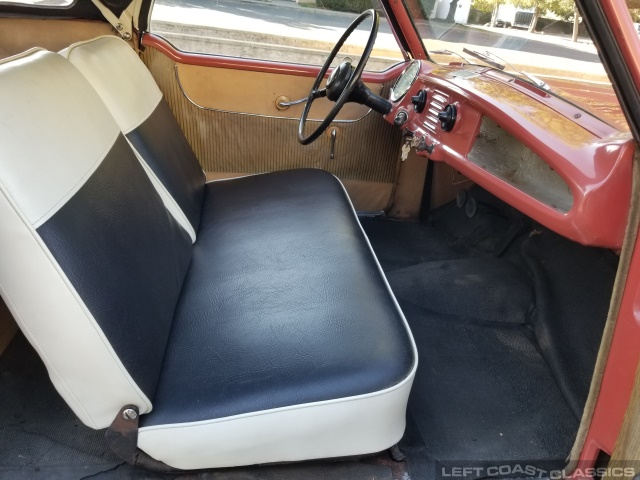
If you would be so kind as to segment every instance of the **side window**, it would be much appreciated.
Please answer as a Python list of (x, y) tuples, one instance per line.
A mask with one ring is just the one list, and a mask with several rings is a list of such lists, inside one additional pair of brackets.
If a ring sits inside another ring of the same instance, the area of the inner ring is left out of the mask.
[[(303, 64), (322, 65), (335, 44), (349, 24), (363, 11), (375, 7), (381, 14), (381, 21), (375, 46), (367, 65), (367, 70), (382, 71), (403, 60), (402, 54), (377, 0), (156, 0), (152, 10), (150, 31), (164, 38), (182, 51)], [(367, 39), (372, 22), (367, 18), (351, 36), (336, 58), (338, 63), (346, 56), (358, 60)]]

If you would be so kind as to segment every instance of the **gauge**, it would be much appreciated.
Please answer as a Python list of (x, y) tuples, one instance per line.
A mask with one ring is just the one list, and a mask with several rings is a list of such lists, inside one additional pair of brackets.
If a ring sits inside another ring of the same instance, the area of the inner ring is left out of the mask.
[(396, 102), (403, 98), (409, 89), (413, 84), (420, 70), (421, 64), (419, 60), (414, 60), (408, 65), (396, 81), (390, 93), (390, 99), (392, 102)]

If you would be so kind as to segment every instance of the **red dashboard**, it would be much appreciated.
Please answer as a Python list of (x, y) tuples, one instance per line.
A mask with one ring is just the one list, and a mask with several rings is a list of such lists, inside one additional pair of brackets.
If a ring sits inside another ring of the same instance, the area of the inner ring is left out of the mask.
[(619, 249), (622, 244), (631, 195), (631, 174), (634, 143), (631, 135), (620, 131), (582, 110), (522, 80), (489, 68), (463, 65), (439, 66), (419, 61), (419, 68), (414, 67), (415, 73), (407, 71), (398, 79), (411, 87), (399, 98), (392, 96), (393, 108), (384, 118), (412, 136), (412, 143), (420, 155), (428, 156), (431, 160), (447, 163), (481, 186), (532, 218), (556, 232), (582, 244)]

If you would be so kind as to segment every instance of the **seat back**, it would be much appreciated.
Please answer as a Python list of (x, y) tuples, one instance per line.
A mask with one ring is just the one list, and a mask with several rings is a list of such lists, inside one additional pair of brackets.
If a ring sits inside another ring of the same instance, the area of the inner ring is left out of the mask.
[(199, 226), (204, 191), (205, 175), (184, 135), (156, 83), (147, 68), (129, 45), (121, 39), (113, 36), (106, 36), (75, 44), (60, 53), (71, 61), (91, 83), (111, 112), (138, 155), (150, 169), (150, 175), (161, 193), (166, 192), (164, 200), (168, 208), (194, 239)]
[(81, 420), (90, 427), (105, 428), (125, 404), (136, 404), (143, 414), (151, 409), (174, 311), (191, 256), (191, 240), (164, 205), (117, 124), (94, 89), (74, 66), (57, 53), (34, 49), (0, 63), (0, 250), (0, 293), (25, 334), (44, 361), (54, 385)]

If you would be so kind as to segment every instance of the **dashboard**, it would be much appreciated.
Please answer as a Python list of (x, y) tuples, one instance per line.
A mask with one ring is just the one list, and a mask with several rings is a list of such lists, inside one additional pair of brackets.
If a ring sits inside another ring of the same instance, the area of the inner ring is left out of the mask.
[(409, 137), (418, 154), (437, 162), (445, 162), (476, 183), (551, 230), (582, 244), (617, 249), (622, 245), (631, 197), (632, 164), (634, 141), (630, 134), (620, 131), (573, 105), (527, 82), (487, 67), (459, 64), (442, 66), (416, 60), (409, 63), (390, 91), (391, 110), (384, 119), (400, 128)]

